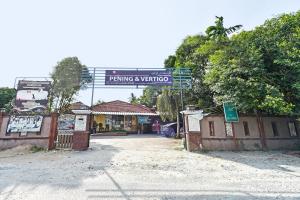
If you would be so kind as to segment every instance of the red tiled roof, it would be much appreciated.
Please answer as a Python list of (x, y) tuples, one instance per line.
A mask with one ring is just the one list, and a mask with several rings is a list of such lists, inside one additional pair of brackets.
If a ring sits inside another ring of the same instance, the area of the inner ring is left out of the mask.
[(90, 107), (86, 105), (81, 102), (74, 102), (76, 103), (72, 103), (70, 106), (70, 110), (89, 110), (90, 108)]
[(92, 111), (97, 112), (122, 112), (141, 113), (156, 113), (147, 107), (139, 104), (132, 104), (118, 100), (114, 101), (108, 102), (107, 103), (103, 103), (96, 105), (92, 107)]

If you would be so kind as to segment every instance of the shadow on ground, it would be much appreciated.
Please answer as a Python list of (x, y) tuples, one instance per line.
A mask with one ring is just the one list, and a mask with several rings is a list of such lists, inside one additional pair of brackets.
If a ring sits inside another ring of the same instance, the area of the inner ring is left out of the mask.
[(295, 156), (288, 155), (286, 152), (282, 151), (239, 151), (209, 151), (205, 153), (201, 152), (196, 152), (202, 155), (220, 159), (233, 162), (238, 163), (259, 169), (266, 170), (272, 170), (289, 173), (289, 174), (295, 176), (300, 176), (300, 158)]
[(29, 186), (28, 190), (34, 190), (34, 188), (45, 185), (55, 188), (75, 188), (80, 187), (84, 179), (94, 177), (107, 166), (110, 166), (112, 157), (120, 150), (118, 148), (110, 145), (103, 145), (92, 141), (90, 147), (87, 151), (53, 151), (33, 153), (26, 153), (23, 155), (3, 156), (3, 151), (0, 160), (0, 197), (8, 200), (10, 196), (19, 185)]

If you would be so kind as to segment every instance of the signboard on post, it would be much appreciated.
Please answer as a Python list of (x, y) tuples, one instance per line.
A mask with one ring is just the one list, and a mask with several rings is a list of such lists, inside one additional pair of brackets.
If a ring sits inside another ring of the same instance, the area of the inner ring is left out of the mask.
[(75, 126), (74, 130), (77, 131), (86, 131), (87, 120), (87, 116), (85, 115), (76, 115), (75, 120)]
[(137, 116), (138, 122), (140, 124), (149, 124), (151, 119), (150, 120), (149, 116)]
[(172, 86), (173, 84), (172, 70), (146, 70), (142, 71), (126, 70), (105, 70), (105, 85), (146, 85), (167, 86)]
[(239, 119), (236, 107), (234, 103), (232, 102), (224, 102), (223, 104), (225, 119), (226, 122), (238, 122), (239, 120)]
[(51, 83), (50, 81), (34, 81), (20, 80), (18, 84), (16, 97), (15, 101), (15, 105), (14, 109), (19, 111), (22, 112), (31, 111), (38, 112), (42, 112), (47, 108), (49, 91), (50, 91)]

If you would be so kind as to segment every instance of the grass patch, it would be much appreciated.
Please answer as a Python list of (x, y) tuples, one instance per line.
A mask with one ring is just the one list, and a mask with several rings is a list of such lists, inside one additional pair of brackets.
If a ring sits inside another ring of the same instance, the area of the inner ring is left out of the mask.
[(42, 151), (46, 151), (45, 150), (43, 147), (33, 146), (30, 148), (30, 152), (34, 153)]
[(181, 146), (174, 147), (174, 151), (175, 150), (181, 151), (184, 150), (184, 147), (182, 146)]

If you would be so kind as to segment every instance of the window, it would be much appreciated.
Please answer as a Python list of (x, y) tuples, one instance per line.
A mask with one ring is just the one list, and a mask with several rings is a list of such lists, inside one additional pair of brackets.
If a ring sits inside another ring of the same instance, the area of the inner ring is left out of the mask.
[(233, 126), (231, 122), (224, 122), (225, 124), (225, 132), (226, 136), (231, 137), (233, 137), (233, 127), (231, 126)]
[(215, 136), (214, 123), (213, 121), (209, 121), (209, 128), (210, 136)]
[(295, 122), (288, 122), (288, 126), (290, 134), (290, 136), (294, 136), (292, 137), (297, 136), (297, 130), (296, 132)]
[(245, 136), (250, 136), (249, 127), (248, 126), (248, 122), (244, 121), (243, 124)]
[(275, 136), (279, 136), (279, 135), (276, 123), (275, 122), (271, 122), (272, 126), (273, 134)]

